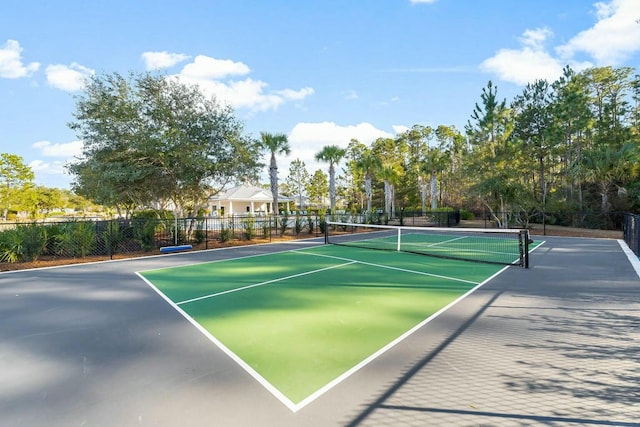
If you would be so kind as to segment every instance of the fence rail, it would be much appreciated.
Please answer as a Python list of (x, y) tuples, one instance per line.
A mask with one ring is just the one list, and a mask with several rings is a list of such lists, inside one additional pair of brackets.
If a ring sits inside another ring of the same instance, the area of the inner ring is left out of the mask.
[(267, 242), (275, 238), (294, 238), (317, 237), (322, 235), (322, 219), (318, 216), (282, 216), (266, 217), (242, 216), (219, 218), (137, 219), (124, 219), (85, 221), (76, 220), (59, 222), (19, 223), (3, 223), (0, 227), (0, 262), (10, 262), (33, 261), (44, 258), (79, 258), (92, 256), (113, 258), (116, 254), (146, 253), (157, 252), (161, 247), (183, 245), (191, 245), (196, 249), (210, 249), (235, 240)]
[(637, 215), (629, 213), (625, 213), (624, 217), (623, 228), (623, 233), (624, 239), (628, 246), (633, 251), (636, 256), (640, 256), (640, 215)]
[[(260, 216), (243, 216), (165, 219), (153, 219), (75, 220), (52, 222), (22, 223), (0, 223), (0, 264), (47, 259), (96, 257), (111, 258), (120, 254), (146, 254), (159, 253), (160, 248), (168, 246), (191, 245), (195, 249), (208, 249), (222, 246), (234, 241), (263, 243), (278, 239), (291, 239), (323, 236), (325, 222), (324, 217), (311, 213), (302, 215)], [(457, 211), (418, 212), (399, 210), (393, 218), (381, 211), (360, 214), (338, 213), (330, 216), (331, 221), (393, 225), (453, 227), (461, 225), (461, 213)], [(486, 228), (507, 227), (527, 228), (542, 221), (559, 224), (576, 226), (596, 223), (599, 219), (582, 213), (531, 215), (511, 212), (488, 214), (484, 212), (475, 215), (476, 221)], [(625, 239), (634, 252), (638, 255), (640, 243), (640, 215), (620, 214), (608, 220), (619, 230), (624, 227)]]

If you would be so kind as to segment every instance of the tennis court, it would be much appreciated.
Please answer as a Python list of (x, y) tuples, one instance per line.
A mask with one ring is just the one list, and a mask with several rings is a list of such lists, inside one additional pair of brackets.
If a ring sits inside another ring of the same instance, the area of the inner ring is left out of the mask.
[[(141, 276), (180, 312), (292, 410), (296, 411), (351, 373), (504, 268), (500, 266), (429, 257), (397, 251), (386, 252), (347, 246), (325, 245), (318, 247), (236, 259), (139, 272)], [(451, 244), (459, 252), (460, 235), (448, 240), (439, 237), (435, 240), (440, 250)], [(368, 244), (389, 244), (389, 237), (367, 235), (362, 238)], [(422, 245), (433, 245), (433, 238), (427, 244), (410, 235), (407, 240), (413, 250)], [(480, 237), (473, 237), (472, 245), (479, 247)]]
[[(341, 245), (325, 245), (317, 240), (249, 246), (0, 274), (0, 425), (155, 425), (295, 426), (466, 425), (614, 425), (640, 427), (639, 330), (640, 264), (620, 240), (549, 237), (531, 253), (530, 268), (454, 260)], [(352, 230), (339, 230), (346, 240)]]

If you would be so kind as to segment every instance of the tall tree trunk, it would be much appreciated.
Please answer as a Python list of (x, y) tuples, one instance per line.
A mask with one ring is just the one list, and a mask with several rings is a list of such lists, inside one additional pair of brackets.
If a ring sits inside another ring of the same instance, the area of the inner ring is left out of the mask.
[(275, 157), (275, 153), (272, 153), (269, 170), (270, 174), (270, 183), (273, 200), (272, 201), (272, 210), (274, 215), (279, 215), (278, 202), (278, 188), (277, 179), (278, 181), (277, 172), (277, 166)]
[(430, 186), (431, 196), (431, 210), (433, 211), (437, 209), (437, 171), (432, 169), (431, 174)]
[(385, 200), (385, 213), (388, 215), (390, 212), (390, 203), (391, 197), (390, 192), (391, 192), (389, 180), (384, 180)]
[(372, 186), (371, 179), (368, 175), (365, 179), (365, 190), (367, 205), (367, 212), (371, 214), (372, 204)]
[(336, 194), (335, 183), (335, 169), (333, 163), (331, 163), (329, 169), (329, 176), (330, 180), (329, 185), (330, 200), (330, 204), (331, 214), (334, 215), (335, 213)]
[(425, 216), (426, 214), (426, 207), (427, 191), (427, 187), (425, 178), (421, 176), (420, 181), (421, 199), (421, 203), (422, 215)]

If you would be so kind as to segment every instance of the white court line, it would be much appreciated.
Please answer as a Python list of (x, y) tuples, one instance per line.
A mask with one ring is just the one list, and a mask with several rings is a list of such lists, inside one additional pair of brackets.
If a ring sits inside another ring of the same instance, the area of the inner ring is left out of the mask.
[(455, 238), (442, 241), (427, 245), (429, 247), (437, 246), (443, 244), (455, 241), (469, 237), (467, 236), (460, 236), (462, 237), (457, 237)]
[(196, 320), (192, 317), (162, 292), (139, 272), (134, 273), (148, 285), (162, 298), (216, 346), (242, 368), (260, 384), (287, 407), (291, 412), (296, 412), (299, 407), (261, 375), (258, 372), (215, 337)]
[(387, 268), (446, 279), (460, 281), (476, 285), (471, 289), (415, 326), (357, 364), (298, 403), (292, 401), (247, 363), (208, 331), (186, 312), (148, 280), (139, 272), (134, 273), (148, 285), (162, 298), (224, 353), (234, 361), (292, 412), (297, 412), (361, 369), (424, 326), (508, 268), (506, 266), (482, 282), (478, 283), (405, 269), (395, 268), (338, 257), (304, 252), (304, 249), (296, 249), (291, 252), (307, 255), (316, 255), (330, 258), (341, 259), (349, 262), (328, 268), (334, 268), (355, 263), (360, 263), (378, 267)]
[(352, 261), (341, 264), (331, 266), (320, 269), (305, 272), (293, 275), (283, 277), (263, 282), (253, 284), (241, 287), (202, 296), (182, 301), (175, 304), (178, 306), (189, 303), (219, 296), (244, 290), (277, 282), (324, 271), (349, 265), (358, 262), (356, 261)]
[(640, 277), (640, 261), (638, 257), (629, 247), (625, 241), (619, 238), (618, 242), (624, 252), (629, 260), (637, 275)]
[(298, 250), (295, 252), (299, 253), (312, 256), (318, 256), (341, 260), (345, 261), (349, 261), (361, 264), (387, 269), (405, 272), (439, 278), (447, 280), (456, 281), (476, 285), (479, 283), (463, 279), (424, 272), (406, 269), (378, 264), (355, 260), (347, 258), (341, 257), (322, 254), (304, 252), (304, 250)]

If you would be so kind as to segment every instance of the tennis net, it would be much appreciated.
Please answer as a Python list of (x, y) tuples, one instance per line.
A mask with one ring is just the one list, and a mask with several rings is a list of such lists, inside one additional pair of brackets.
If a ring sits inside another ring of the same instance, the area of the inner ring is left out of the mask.
[(328, 221), (325, 230), (325, 243), (380, 250), (397, 251), (447, 258), (507, 265), (517, 265), (528, 268), (529, 236), (528, 230), (512, 229), (449, 228), (397, 226), (389, 226), (369, 224), (358, 224)]

